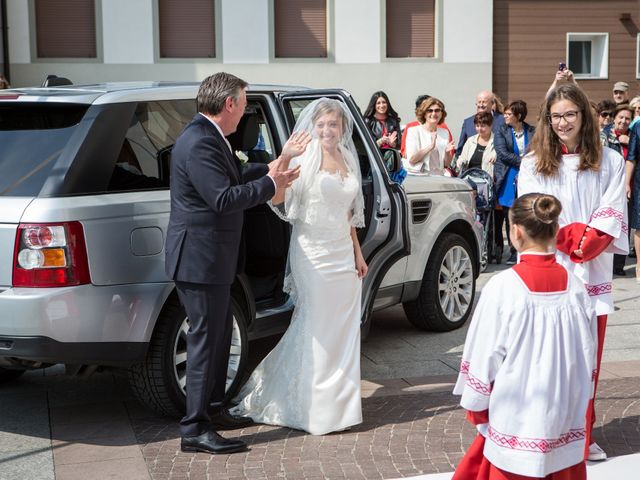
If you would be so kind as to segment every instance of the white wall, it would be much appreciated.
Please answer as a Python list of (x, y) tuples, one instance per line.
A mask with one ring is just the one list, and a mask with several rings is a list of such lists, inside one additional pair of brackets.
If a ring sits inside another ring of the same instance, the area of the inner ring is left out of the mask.
[[(239, 2), (235, 0), (221, 0), (221, 22), (217, 24), (222, 26), (222, 57), (224, 62), (230, 64), (253, 63), (268, 63), (270, 38), (269, 33), (269, 2), (265, 0), (243, 0)], [(225, 29), (224, 26), (233, 26)]]
[(154, 62), (153, 5), (153, 0), (108, 0), (102, 2), (103, 57), (104, 63), (125, 64), (149, 64)]
[(58, 62), (54, 61), (30, 63), (28, 3), (24, 0), (9, 0), (9, 15), (12, 83), (16, 86), (40, 84), (45, 73), (53, 73), (67, 77), (76, 83), (127, 80), (179, 80), (198, 81), (217, 71), (226, 70), (254, 83), (290, 84), (321, 88), (343, 88), (351, 92), (361, 109), (365, 108), (372, 92), (384, 89), (404, 123), (414, 120), (414, 98), (426, 93), (444, 100), (448, 114), (446, 121), (456, 137), (463, 119), (474, 112), (475, 92), (492, 87), (492, 0), (438, 0), (436, 58), (423, 60), (387, 60), (383, 58), (383, 37), (382, 0), (335, 0), (329, 3), (335, 10), (328, 15), (334, 22), (331, 28), (331, 59), (298, 62), (270, 60), (269, 0), (222, 0), (218, 11), (220, 18), (221, 57), (210, 61), (166, 60), (154, 64), (153, 0), (102, 0), (104, 63)]
[[(10, 63), (13, 64), (29, 63), (31, 61), (30, 46), (29, 13), (28, 2), (24, 0), (7, 0), (7, 6), (8, 38)], [(12, 71), (12, 84), (18, 85), (14, 81), (14, 76)]]
[(382, 28), (377, 27), (382, 25), (380, 3), (369, 0), (338, 0), (334, 2), (335, 59), (336, 63), (376, 63), (381, 61), (381, 36)]
[(442, 0), (442, 27), (443, 61), (447, 63), (491, 63), (493, 50), (493, 0)]

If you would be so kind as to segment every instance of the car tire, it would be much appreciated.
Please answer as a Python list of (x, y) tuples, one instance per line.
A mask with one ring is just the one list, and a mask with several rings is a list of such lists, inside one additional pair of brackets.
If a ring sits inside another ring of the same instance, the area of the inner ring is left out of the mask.
[[(187, 357), (186, 350), (186, 336), (188, 329), (188, 318), (176, 295), (172, 295), (168, 300), (159, 316), (150, 342), (145, 361), (129, 368), (129, 383), (137, 399), (144, 405), (160, 414), (175, 417), (184, 416), (186, 399), (185, 394), (186, 366)], [(247, 316), (236, 300), (232, 297), (231, 304), (233, 319), (232, 341), (227, 378), (225, 400), (232, 398), (237, 392), (242, 382), (248, 358)]]
[(26, 369), (7, 369), (0, 367), (0, 384), (4, 383), (9, 382), (18, 378), (25, 373)]
[(458, 329), (464, 325), (472, 310), (475, 293), (475, 276), (473, 254), (468, 242), (458, 234), (450, 233), (445, 233), (437, 241), (432, 251), (424, 273), (418, 297), (414, 301), (405, 302), (403, 306), (408, 319), (413, 325), (422, 330), (444, 332)]

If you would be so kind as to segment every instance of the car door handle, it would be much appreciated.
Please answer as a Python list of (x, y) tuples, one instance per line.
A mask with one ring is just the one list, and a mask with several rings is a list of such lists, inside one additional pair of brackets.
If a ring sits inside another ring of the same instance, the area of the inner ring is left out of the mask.
[(390, 216), (389, 215), (391, 210), (390, 205), (386, 201), (384, 206), (382, 203), (381, 197), (378, 195), (376, 198), (376, 202), (378, 206), (376, 212), (376, 214), (377, 218), (381, 218)]

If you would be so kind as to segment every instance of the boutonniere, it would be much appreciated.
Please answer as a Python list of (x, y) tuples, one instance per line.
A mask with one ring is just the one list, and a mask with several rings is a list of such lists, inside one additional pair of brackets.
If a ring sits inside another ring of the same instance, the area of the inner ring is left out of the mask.
[(248, 156), (242, 151), (236, 151), (235, 154), (242, 164), (244, 164), (248, 162)]

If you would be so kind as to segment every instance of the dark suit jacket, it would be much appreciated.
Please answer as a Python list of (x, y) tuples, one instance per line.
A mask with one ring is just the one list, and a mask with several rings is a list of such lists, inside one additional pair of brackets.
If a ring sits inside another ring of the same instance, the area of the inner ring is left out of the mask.
[[(456, 149), (456, 156), (459, 156), (465, 143), (468, 138), (476, 134), (475, 126), (474, 121), (475, 114), (471, 116), (464, 119), (457, 148)], [(503, 115), (494, 113), (493, 116), (492, 130), (495, 134), (501, 126), (505, 124)]]
[(253, 165), (245, 174), (256, 179), (244, 182), (239, 160), (230, 151), (222, 136), (210, 121), (199, 113), (184, 130), (176, 141), (172, 152), (170, 185), (171, 199), (171, 210), (166, 242), (166, 254), (165, 269), (168, 276), (177, 281), (223, 285), (232, 283), (243, 254), (241, 244), (244, 210), (265, 202), (275, 194), (275, 187), (271, 178), (265, 176), (268, 170), (267, 165)]

